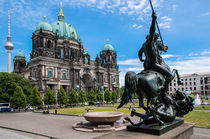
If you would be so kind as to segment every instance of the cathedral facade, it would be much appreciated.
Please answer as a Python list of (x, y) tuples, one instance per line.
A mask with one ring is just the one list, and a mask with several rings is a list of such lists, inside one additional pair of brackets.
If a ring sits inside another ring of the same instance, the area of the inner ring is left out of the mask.
[(91, 60), (91, 57), (87, 50), (83, 48), (83, 44), (81, 39), (78, 33), (75, 28), (64, 20), (64, 15), (61, 7), (58, 17), (58, 21), (56, 21), (51, 24), (47, 23), (45, 20), (38, 25), (32, 37), (33, 45), (30, 60), (27, 64), (24, 55), (20, 52), (15, 56), (14, 61), (14, 72), (22, 74), (27, 78), (31, 80), (33, 85), (36, 85), (42, 94), (42, 96), (49, 86), (55, 93), (61, 86), (65, 89), (67, 93), (73, 88), (77, 91), (83, 89), (87, 94), (92, 88), (96, 93), (100, 90), (103, 91), (107, 89), (111, 91), (119, 89), (119, 72), (117, 62), (117, 55), (115, 51), (113, 46), (107, 42), (102, 49), (99, 55), (96, 56), (95, 60)]

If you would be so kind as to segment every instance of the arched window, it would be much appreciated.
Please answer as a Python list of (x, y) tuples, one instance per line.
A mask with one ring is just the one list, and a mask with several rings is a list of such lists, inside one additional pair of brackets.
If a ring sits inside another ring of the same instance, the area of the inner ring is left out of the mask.
[(60, 58), (63, 59), (64, 58), (63, 53), (63, 48), (60, 48)]
[(66, 72), (62, 73), (62, 78), (63, 80), (66, 79), (66, 73), (64, 73)]
[(47, 48), (51, 48), (51, 42), (52, 41), (48, 40)]
[(52, 76), (52, 70), (48, 70), (48, 78), (51, 78)]

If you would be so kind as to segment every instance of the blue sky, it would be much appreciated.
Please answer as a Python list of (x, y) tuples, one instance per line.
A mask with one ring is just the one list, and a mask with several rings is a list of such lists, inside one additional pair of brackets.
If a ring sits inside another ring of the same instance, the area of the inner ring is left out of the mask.
[[(118, 55), (118, 62), (120, 69), (120, 82), (123, 86), (125, 72), (132, 70), (139, 73), (142, 69), (142, 63), (139, 62), (137, 53), (145, 39), (145, 37), (148, 33), (151, 21), (151, 9), (149, 5), (149, 0), (63, 0), (63, 10), (65, 18), (65, 21), (73, 25), (81, 36), (84, 47), (87, 47), (93, 61), (96, 56), (102, 49), (105, 44), (107, 39), (109, 39)], [(178, 69), (181, 74), (200, 72), (210, 72), (210, 23), (210, 1), (208, 0), (169, 0), (153, 0), (154, 7), (158, 17), (158, 21), (163, 39), (164, 43), (169, 46), (168, 52), (163, 54), (163, 56), (170, 67)], [(9, 7), (11, 10), (11, 31), (12, 41), (14, 45), (14, 49), (12, 53), (12, 60), (20, 48), (29, 62), (32, 45), (32, 34), (39, 23), (43, 21), (43, 16), (47, 16), (46, 21), (49, 23), (56, 21), (60, 6), (60, 0), (0, 0), (0, 17), (1, 21), (0, 32), (0, 72), (7, 71), (7, 54), (4, 45), (6, 41), (7, 33), (7, 11)], [(13, 61), (12, 63), (12, 70), (13, 68)]]

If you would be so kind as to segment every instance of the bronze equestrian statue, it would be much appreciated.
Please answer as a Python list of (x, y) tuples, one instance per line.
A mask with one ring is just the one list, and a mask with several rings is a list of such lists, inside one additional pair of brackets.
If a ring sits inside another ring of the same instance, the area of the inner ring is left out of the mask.
[[(158, 41), (159, 34), (155, 33), (156, 25), (155, 27), (156, 21), (156, 15), (153, 10), (152, 17), (152, 22), (149, 35), (146, 38), (146, 42), (142, 46), (142, 47), (139, 51), (138, 55), (141, 62), (144, 62), (144, 69), (141, 73), (137, 74), (133, 72), (127, 72), (125, 76), (125, 88), (123, 96), (122, 95), (120, 106), (119, 104), (118, 109), (131, 100), (132, 93), (136, 93), (139, 97), (139, 106), (143, 108), (147, 112), (144, 114), (137, 113), (134, 109), (131, 113), (131, 116), (137, 116), (143, 118), (143, 121), (135, 125), (129, 118), (125, 118), (134, 126), (139, 126), (143, 124), (154, 123), (158, 123), (161, 127), (166, 123), (174, 121), (176, 116), (182, 116), (187, 113), (193, 109), (193, 100), (191, 97), (187, 96), (184, 93), (177, 91), (171, 98), (168, 94), (168, 87), (170, 82), (174, 79), (175, 75), (177, 75), (177, 81), (178, 85), (182, 85), (177, 69), (170, 70), (169, 66), (166, 64), (160, 54), (160, 51), (167, 52), (168, 47), (163, 44), (159, 39)], [(147, 100), (147, 106), (144, 106), (143, 100), (143, 96), (145, 96)], [(144, 52), (145, 60), (141, 57)]]

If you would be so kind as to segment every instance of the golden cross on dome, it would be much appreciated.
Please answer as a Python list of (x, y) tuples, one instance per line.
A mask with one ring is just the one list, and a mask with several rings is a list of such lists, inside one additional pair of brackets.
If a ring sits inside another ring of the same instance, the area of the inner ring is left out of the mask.
[(62, 9), (62, 1), (60, 1), (60, 11), (59, 15), (64, 16)]
[(46, 19), (46, 16), (43, 16), (45, 22)]

